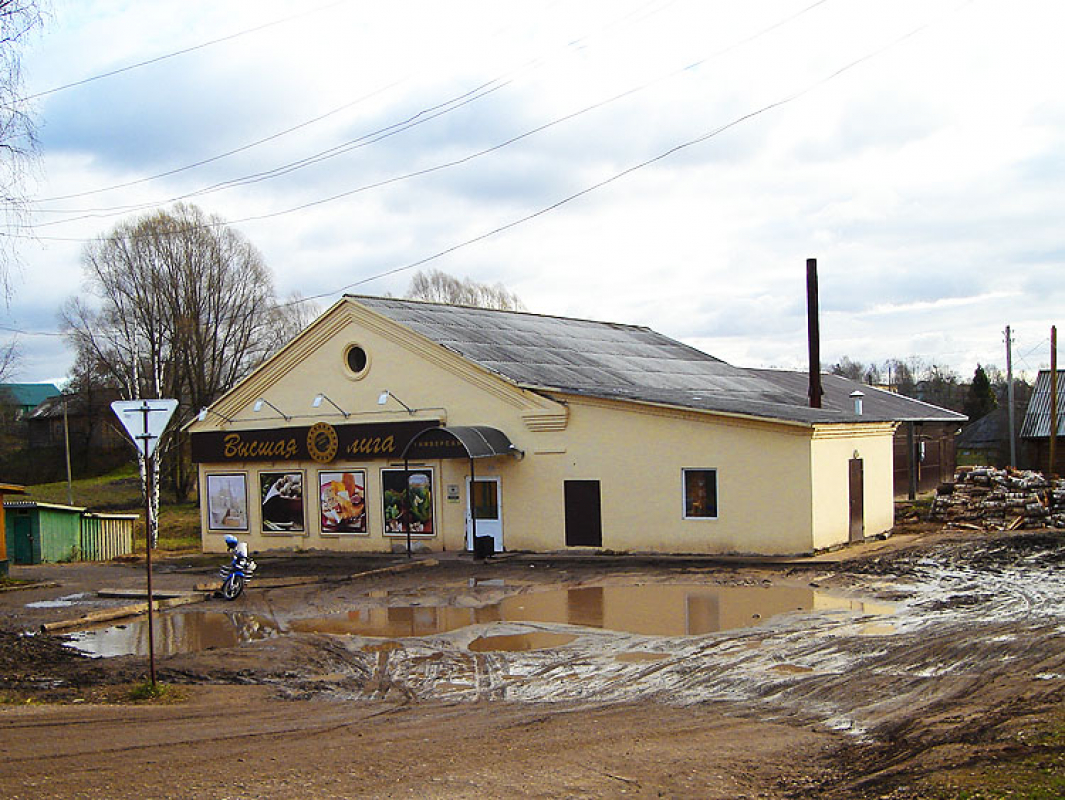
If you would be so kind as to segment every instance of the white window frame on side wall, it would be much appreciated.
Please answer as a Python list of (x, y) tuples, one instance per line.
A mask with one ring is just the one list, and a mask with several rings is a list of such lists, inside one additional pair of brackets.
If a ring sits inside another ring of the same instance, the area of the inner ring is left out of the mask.
[[(698, 468), (681, 468), (681, 503), (682, 519), (699, 521), (716, 520), (720, 518), (720, 500), (718, 474), (718, 468), (702, 467)], [(688, 514), (688, 490), (687, 475), (690, 472), (713, 473), (714, 507), (712, 515), (704, 515), (692, 516)]]

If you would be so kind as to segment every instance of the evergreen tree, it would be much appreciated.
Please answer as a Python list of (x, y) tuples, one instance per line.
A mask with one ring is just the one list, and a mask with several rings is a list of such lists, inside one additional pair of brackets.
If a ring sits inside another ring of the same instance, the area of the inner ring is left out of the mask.
[(978, 364), (975, 371), (962, 411), (973, 421), (986, 415), (996, 408), (998, 403), (989, 378), (982, 366)]

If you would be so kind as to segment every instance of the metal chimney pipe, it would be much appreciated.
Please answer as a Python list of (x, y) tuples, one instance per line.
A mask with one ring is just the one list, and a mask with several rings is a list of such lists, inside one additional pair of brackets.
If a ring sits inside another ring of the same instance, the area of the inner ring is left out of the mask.
[(849, 395), (853, 402), (854, 410), (855, 415), (860, 416), (863, 414), (863, 403), (864, 393), (859, 390), (856, 390)]
[(809, 257), (806, 264), (807, 270), (808, 335), (809, 355), (809, 407), (814, 408), (821, 408), (823, 391), (820, 376), (819, 318), (818, 299), (817, 260)]

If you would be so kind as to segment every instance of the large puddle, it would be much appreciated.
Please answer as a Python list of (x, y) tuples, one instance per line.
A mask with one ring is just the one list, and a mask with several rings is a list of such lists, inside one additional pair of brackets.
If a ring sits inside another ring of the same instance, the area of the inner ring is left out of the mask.
[[(155, 614), (153, 620), (155, 653), (160, 656), (237, 646), (244, 643), (279, 635), (281, 631), (277, 624), (265, 618), (245, 613), (196, 610)], [(72, 647), (95, 656), (108, 657), (124, 655), (147, 655), (149, 650), (147, 618), (139, 618), (126, 624), (69, 633)]]
[[(189, 610), (173, 611), (156, 617), (156, 652), (162, 654), (197, 651), (213, 647), (227, 647), (289, 632), (322, 633), (388, 638), (428, 636), (493, 622), (528, 622), (562, 624), (654, 636), (693, 636), (753, 626), (780, 614), (794, 612), (847, 612), (857, 614), (892, 614), (890, 605), (830, 595), (807, 587), (712, 587), (703, 585), (647, 584), (601, 586), (526, 592), (484, 606), (423, 605), (413, 599), (410, 605), (369, 605), (374, 602), (399, 603), (400, 598), (367, 598), (366, 603), (339, 614), (277, 621), (238, 612)], [(126, 625), (74, 634), (74, 646), (96, 656), (147, 653), (147, 621), (137, 620)], [(544, 638), (493, 636), (486, 634), (474, 642), (470, 649), (521, 650), (565, 644), (566, 633)]]

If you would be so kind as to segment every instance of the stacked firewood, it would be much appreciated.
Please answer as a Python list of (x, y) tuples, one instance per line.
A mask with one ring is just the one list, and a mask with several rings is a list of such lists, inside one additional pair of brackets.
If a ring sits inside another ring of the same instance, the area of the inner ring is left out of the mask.
[(932, 520), (945, 523), (950, 527), (978, 530), (1009, 530), (1051, 527), (1065, 528), (1065, 481), (1058, 479), (1052, 481), (1040, 473), (1013, 469), (1000, 470), (988, 467), (960, 467), (956, 474), (954, 483), (941, 485), (932, 504), (931, 515)]

